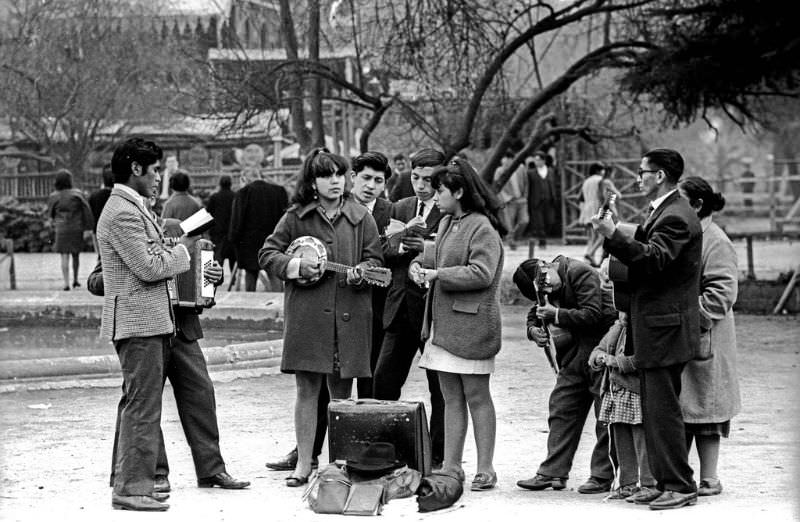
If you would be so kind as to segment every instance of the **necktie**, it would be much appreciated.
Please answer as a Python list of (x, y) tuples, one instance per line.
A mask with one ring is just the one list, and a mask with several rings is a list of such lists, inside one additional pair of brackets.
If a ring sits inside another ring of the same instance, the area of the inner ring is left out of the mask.
[(420, 201), (419, 211), (418, 212), (418, 216), (423, 216), (425, 207), (425, 203), (422, 201)]
[(655, 208), (651, 201), (648, 206), (648, 217), (650, 217), (655, 209)]

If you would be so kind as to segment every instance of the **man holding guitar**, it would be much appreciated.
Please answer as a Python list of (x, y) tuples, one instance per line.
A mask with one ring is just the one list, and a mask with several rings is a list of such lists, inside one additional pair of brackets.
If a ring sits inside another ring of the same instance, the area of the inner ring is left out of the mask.
[(636, 229), (633, 237), (624, 234), (610, 216), (598, 216), (592, 219), (593, 226), (605, 237), (604, 248), (627, 266), (630, 295), (630, 326), (632, 335), (635, 365), (640, 371), (642, 414), (651, 470), (658, 482), (657, 489), (651, 498), (641, 498), (637, 503), (649, 503), (650, 509), (671, 509), (693, 504), (697, 501), (697, 488), (689, 462), (679, 396), (681, 389), (681, 374), (686, 363), (698, 354), (700, 338), (699, 294), (702, 245), (702, 228), (695, 212), (677, 190), (677, 184), (684, 170), (684, 161), (679, 153), (670, 149), (654, 149), (643, 155), (638, 172), (641, 191), (651, 202), (649, 215), (644, 224)]
[[(536, 259), (525, 260), (515, 272), (513, 279), (523, 295), (536, 302), (528, 314), (527, 329), (529, 339), (545, 350), (552, 367), (557, 370), (556, 383), (549, 400), (549, 428), (547, 457), (541, 464), (534, 478), (517, 481), (519, 487), (532, 490), (541, 490), (551, 487), (555, 490), (564, 489), (585, 422), (592, 405), (596, 415), (600, 404), (600, 377), (588, 367), (589, 354), (616, 318), (610, 295), (602, 291), (598, 273), (587, 263), (558, 255), (551, 263)], [(608, 454), (608, 434), (604, 425), (596, 424), (597, 441), (591, 458), (591, 478), (577, 490), (582, 493), (600, 493), (610, 490), (613, 474)]]

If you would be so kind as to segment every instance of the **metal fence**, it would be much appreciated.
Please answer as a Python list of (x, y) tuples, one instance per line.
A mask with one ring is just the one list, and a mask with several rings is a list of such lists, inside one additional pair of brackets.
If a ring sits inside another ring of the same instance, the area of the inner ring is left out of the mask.
[[(35, 172), (12, 175), (0, 175), (0, 196), (11, 196), (22, 202), (45, 202), (54, 190), (54, 183), (56, 172)], [(198, 168), (194, 169), (184, 169), (190, 176), (192, 190), (197, 193), (206, 193), (212, 191), (217, 187), (221, 176), (228, 175), (232, 177), (234, 188), (238, 188), (242, 183), (255, 178), (256, 172), (251, 171), (247, 172), (240, 169), (225, 169)], [(296, 165), (277, 168), (267, 168), (261, 169), (257, 172), (266, 180), (288, 188), (293, 189), (294, 179), (299, 169)], [(89, 194), (102, 185), (101, 174), (85, 174), (86, 182), (75, 186)]]

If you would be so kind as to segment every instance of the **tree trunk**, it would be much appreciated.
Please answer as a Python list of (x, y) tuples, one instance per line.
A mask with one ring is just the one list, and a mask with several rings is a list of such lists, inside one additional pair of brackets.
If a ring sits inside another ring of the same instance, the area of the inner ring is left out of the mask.
[[(303, 84), (304, 76), (299, 69), (294, 69), (292, 73), (294, 77), (289, 86), (291, 127), (300, 146), (301, 153), (307, 152), (311, 147), (311, 137), (306, 126), (306, 121), (303, 104), (304, 95), (303, 90)], [(280, 10), (281, 31), (288, 60), (298, 61), (298, 42), (293, 22), (289, 0), (279, 0)]]
[[(323, 118), (322, 89), (322, 79), (317, 75), (312, 75), (310, 89), (310, 117), (312, 125), (311, 132), (311, 138), (312, 146), (317, 147), (321, 147), (325, 146), (325, 134)], [(320, 4), (319, 0), (309, 0), (308, 4), (309, 14), (309, 33), (308, 38), (309, 60), (313, 62), (319, 63), (320, 16)]]

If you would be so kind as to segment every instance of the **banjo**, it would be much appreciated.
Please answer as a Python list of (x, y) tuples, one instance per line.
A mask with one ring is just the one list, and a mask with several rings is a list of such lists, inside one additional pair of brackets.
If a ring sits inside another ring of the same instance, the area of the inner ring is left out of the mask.
[(292, 241), (285, 254), (298, 258), (310, 259), (316, 261), (321, 269), (320, 275), (310, 278), (300, 278), (292, 281), (300, 286), (308, 286), (312, 285), (321, 279), (323, 273), (327, 271), (339, 273), (344, 273), (353, 268), (357, 269), (365, 282), (369, 284), (384, 287), (390, 285), (392, 275), (390, 269), (382, 267), (363, 266), (355, 267), (333, 262), (327, 260), (327, 251), (325, 245), (318, 238), (311, 236), (301, 236)]

